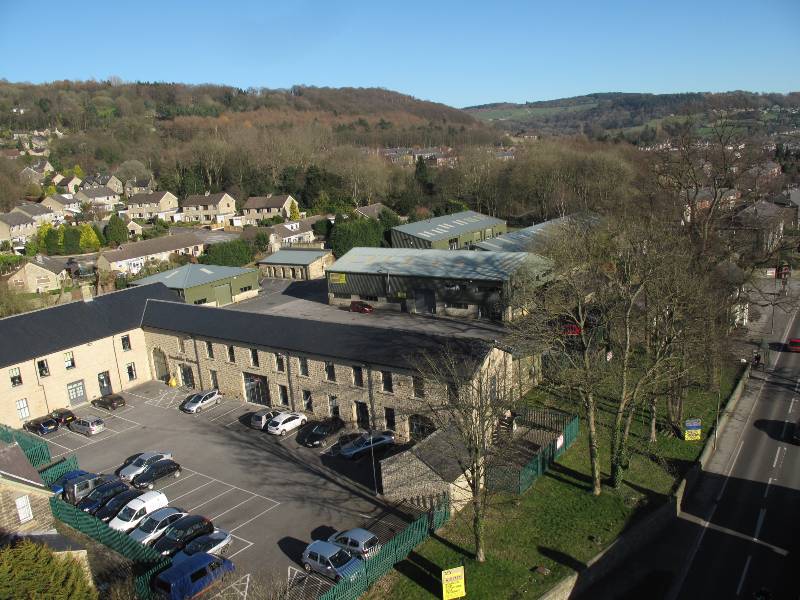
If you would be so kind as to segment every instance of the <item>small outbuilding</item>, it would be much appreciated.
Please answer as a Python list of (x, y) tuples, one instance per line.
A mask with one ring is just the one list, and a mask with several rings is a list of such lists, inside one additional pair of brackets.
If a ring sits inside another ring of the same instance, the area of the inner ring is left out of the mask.
[(128, 283), (137, 286), (160, 283), (176, 292), (183, 301), (188, 304), (223, 306), (256, 296), (259, 289), (258, 270), (235, 267), (198, 264), (186, 264), (186, 265), (137, 280)]
[(259, 261), (258, 264), (264, 277), (298, 280), (320, 279), (325, 277), (325, 271), (335, 262), (331, 250), (285, 249), (277, 252)]

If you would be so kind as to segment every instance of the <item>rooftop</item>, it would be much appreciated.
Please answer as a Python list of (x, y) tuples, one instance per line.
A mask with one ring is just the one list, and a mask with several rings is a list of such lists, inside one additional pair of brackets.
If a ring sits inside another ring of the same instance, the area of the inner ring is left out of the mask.
[(186, 289), (256, 271), (255, 270), (236, 267), (196, 264), (187, 264), (180, 267), (152, 275), (129, 283), (137, 286), (161, 283), (172, 289)]
[(171, 193), (167, 191), (159, 191), (156, 192), (136, 194), (130, 197), (127, 202), (128, 206), (135, 205), (133, 206), (154, 203), (159, 203), (163, 197)]
[(281, 208), (291, 196), (289, 195), (277, 195), (273, 196), (252, 196), (248, 198), (244, 205), (244, 209)]
[(470, 232), (506, 223), (506, 221), (471, 211), (461, 212), (397, 226), (392, 229), (431, 241), (452, 238), (464, 233)]
[(214, 205), (218, 205), (225, 195), (229, 195), (223, 191), (219, 193), (204, 195), (191, 195), (189, 196), (181, 202), (181, 206), (193, 206)]
[(375, 203), (362, 207), (355, 208), (355, 212), (365, 217), (377, 220), (384, 209), (387, 209), (387, 207), (381, 203)]
[(522, 252), (542, 252), (549, 237), (556, 233), (561, 229), (571, 224), (581, 224), (589, 226), (598, 221), (597, 215), (572, 214), (567, 216), (549, 220), (521, 229), (503, 234), (497, 237), (479, 242), (474, 244), (478, 250), (493, 251)]
[(317, 260), (330, 253), (330, 250), (279, 250), (279, 251), (265, 258), (258, 261), (258, 264), (287, 265), (308, 265)]
[(28, 261), (56, 274), (61, 273), (66, 267), (67, 259), (49, 257), (41, 255), (37, 255)]
[(28, 224), (33, 224), (32, 219), (28, 216), (19, 212), (11, 212), (9, 213), (0, 213), (0, 222), (2, 222), (9, 226), (16, 226)]
[(335, 264), (328, 268), (328, 272), (336, 272), (374, 274), (386, 274), (396, 276), (415, 276), (454, 279), (469, 279), (489, 281), (507, 281), (511, 275), (525, 264), (548, 271), (551, 265), (547, 259), (524, 252), (486, 252), (399, 248), (365, 248), (359, 247), (352, 249), (338, 260)]
[(116, 249), (103, 252), (99, 255), (104, 257), (110, 262), (116, 262), (129, 259), (163, 253), (201, 244), (205, 243), (198, 235), (190, 231), (190, 232), (173, 235), (169, 235), (141, 241), (125, 243)]
[(17, 210), (21, 211), (30, 216), (39, 216), (48, 214), (52, 214), (52, 210), (46, 206), (36, 203), (30, 202), (26, 202), (16, 207)]
[(109, 188), (103, 185), (92, 188), (84, 188), (79, 192), (90, 198), (94, 198), (112, 196), (119, 196), (116, 192)]

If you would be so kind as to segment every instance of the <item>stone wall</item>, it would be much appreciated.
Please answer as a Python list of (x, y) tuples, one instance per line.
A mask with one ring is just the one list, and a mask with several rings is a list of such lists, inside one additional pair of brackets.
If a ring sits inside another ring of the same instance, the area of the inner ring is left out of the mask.
[[(52, 494), (47, 490), (5, 479), (0, 479), (0, 530), (17, 533), (49, 530), (53, 528), (53, 518), (49, 503), (49, 499)], [(24, 496), (29, 498), (33, 519), (21, 524), (15, 500)]]

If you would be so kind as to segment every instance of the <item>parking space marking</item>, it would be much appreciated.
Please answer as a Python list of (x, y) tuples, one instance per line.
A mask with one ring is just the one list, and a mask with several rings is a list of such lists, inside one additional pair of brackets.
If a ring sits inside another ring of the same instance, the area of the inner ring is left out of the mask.
[(63, 448), (69, 451), (71, 451), (71, 449), (66, 446), (63, 445), (56, 442), (52, 441), (52, 439), (47, 439), (46, 441), (52, 444), (61, 448)]
[(232, 412), (237, 410), (241, 408), (240, 406), (237, 406), (225, 412), (210, 419), (210, 421), (215, 421), (227, 415)]
[[(195, 475), (193, 474), (187, 475), (189, 476), (179, 478), (175, 481), (160, 488), (158, 491), (162, 491), (174, 485), (181, 483)], [(212, 482), (208, 482), (201, 485), (178, 497), (178, 498), (183, 496), (209, 484)], [(178, 499), (174, 498), (173, 500)]]
[(235, 488), (230, 488), (215, 496), (206, 500), (200, 504), (199, 504), (189, 509), (188, 508), (188, 512), (192, 512), (204, 505), (230, 492)]
[(253, 542), (232, 534), (232, 537), (241, 541), (248, 545), (238, 550), (232, 554), (226, 557), (230, 560), (237, 555), (242, 552), (248, 549), (254, 545), (254, 542)]
[(142, 427), (143, 425), (138, 422), (128, 418), (120, 416), (117, 411), (109, 411), (105, 409), (92, 405), (92, 408), (97, 411), (100, 411), (112, 417), (125, 421), (129, 422), (136, 426)]
[[(96, 438), (92, 441), (90, 441), (76, 448), (72, 449), (68, 449), (67, 451), (59, 453), (50, 457), (54, 459), (58, 458), (66, 454), (80, 450), (87, 447), (107, 440), (119, 434), (121, 432), (115, 432), (110, 435), (102, 438)], [(81, 435), (76, 433), (75, 435)]]
[(188, 468), (183, 468), (183, 470), (194, 473), (207, 478), (211, 480), (233, 488), (246, 493), (263, 499), (274, 503), (277, 505), (281, 503), (273, 499), (251, 491), (234, 485), (227, 482), (223, 481), (193, 470)]
[(263, 515), (277, 507), (280, 504), (276, 503), (276, 504), (269, 508), (268, 508), (257, 515), (248, 520), (234, 528), (230, 530), (230, 534), (253, 521)]
[[(254, 499), (256, 496), (251, 496), (243, 501), (228, 509), (221, 513), (220, 513), (215, 516), (210, 518), (213, 521), (235, 509), (249, 501)], [(229, 531), (232, 533), (234, 531), (233, 529)]]

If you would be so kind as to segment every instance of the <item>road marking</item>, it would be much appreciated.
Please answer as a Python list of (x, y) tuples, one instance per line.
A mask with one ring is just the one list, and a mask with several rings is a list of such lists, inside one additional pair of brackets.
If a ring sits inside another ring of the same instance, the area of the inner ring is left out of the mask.
[(788, 414), (791, 414), (793, 411), (794, 404), (796, 399), (794, 396), (791, 401), (789, 409)]
[(238, 406), (237, 406), (225, 412), (210, 419), (208, 420), (213, 421), (214, 421), (223, 417), (227, 415), (231, 412), (235, 411), (242, 407)]
[(190, 473), (188, 476), (179, 478), (174, 482), (166, 485), (158, 489), (160, 490), (157, 491), (160, 491), (167, 488), (182, 482), (186, 480), (194, 475), (194, 473)]
[(752, 541), (757, 541), (763, 524), (766, 512), (766, 508), (761, 508), (757, 522), (755, 533)]
[[(200, 489), (214, 482), (210, 481), (197, 487), (178, 496), (172, 499), (173, 502)], [(161, 488), (160, 492), (162, 490), (165, 488)]]
[[(53, 441), (51, 440), (53, 439), (46, 439), (46, 441), (52, 444), (61, 448), (63, 448), (69, 451), (71, 451), (72, 450), (68, 447)], [(70, 432), (73, 433), (75, 432)]]
[(230, 492), (234, 490), (231, 488), (209, 499), (198, 505), (191, 508), (190, 508), (188, 512), (192, 512), (204, 505)]
[(732, 471), (735, 465), (743, 446), (744, 440), (740, 439), (739, 445), (737, 450), (726, 473), (724, 481), (719, 493), (716, 497), (715, 502), (719, 503), (723, 496), (727, 486)]
[(241, 491), (263, 499), (272, 502), (276, 504), (280, 504), (280, 503), (271, 498), (262, 495), (240, 487), (234, 485), (227, 482), (223, 481), (193, 470), (192, 469), (184, 468), (183, 470), (197, 474), (201, 476)]
[(773, 478), (771, 477), (769, 478), (764, 491), (763, 498), (766, 498), (768, 494), (771, 483), (773, 480)]
[(773, 469), (776, 467), (780, 453), (781, 447), (778, 447), (776, 451), (776, 454), (772, 465)]
[[(256, 496), (252, 496), (232, 507), (225, 511), (211, 518), (212, 522), (216, 520), (220, 517), (237, 508), (247, 502), (254, 499)], [(231, 533), (235, 530), (231, 529), (230, 531)]]
[(248, 549), (254, 545), (254, 542), (253, 542), (232, 534), (233, 538), (240, 540), (248, 545), (238, 550), (232, 554), (225, 557), (230, 560), (231, 559), (240, 553)]
[(786, 431), (788, 425), (788, 421), (784, 421), (784, 422), (781, 435), (781, 439), (782, 441), (785, 437)]
[(231, 533), (237, 530), (263, 515), (275, 508), (279, 505), (275, 503), (275, 505), (263, 511), (257, 515), (246, 521), (240, 525), (230, 530)]
[(736, 594), (738, 596), (740, 595), (744, 582), (752, 557), (751, 555), (748, 555), (744, 568), (737, 587)]

